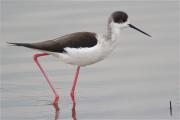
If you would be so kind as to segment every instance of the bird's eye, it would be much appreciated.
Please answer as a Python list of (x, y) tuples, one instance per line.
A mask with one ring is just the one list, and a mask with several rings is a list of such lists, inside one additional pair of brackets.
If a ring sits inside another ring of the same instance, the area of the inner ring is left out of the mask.
[(128, 20), (126, 19), (122, 19), (123, 22), (126, 22)]

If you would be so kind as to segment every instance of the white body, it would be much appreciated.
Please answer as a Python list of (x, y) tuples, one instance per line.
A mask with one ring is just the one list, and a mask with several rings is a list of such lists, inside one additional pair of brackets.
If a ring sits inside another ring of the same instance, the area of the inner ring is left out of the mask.
[(84, 66), (88, 65), (93, 64), (100, 61), (101, 60), (102, 60), (112, 51), (112, 47), (109, 42), (110, 41), (105, 41), (105, 40), (102, 36), (98, 35), (100, 36), (97, 36), (98, 42), (94, 47), (86, 48), (68, 48), (68, 47), (64, 49), (68, 52), (64, 54), (62, 53), (58, 53), (58, 55), (57, 55), (60, 59), (61, 60), (66, 63), (75, 65)]
[(96, 63), (102, 60), (110, 54), (117, 44), (120, 33), (120, 29), (117, 27), (112, 27), (111, 32), (111, 39), (108, 39), (108, 37), (104, 35), (96, 35), (96, 37), (98, 41), (96, 45), (92, 47), (82, 48), (73, 48), (67, 47), (64, 49), (68, 52), (66, 53), (61, 53), (49, 52), (45, 51), (45, 52), (54, 56), (58, 58), (62, 61), (68, 64), (76, 65), (80, 66), (84, 66)]

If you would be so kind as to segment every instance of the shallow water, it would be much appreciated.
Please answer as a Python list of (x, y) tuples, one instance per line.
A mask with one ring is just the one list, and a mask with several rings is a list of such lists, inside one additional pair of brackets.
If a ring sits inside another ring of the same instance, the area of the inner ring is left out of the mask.
[[(166, 119), (178, 119), (179, 105), (178, 97), (179, 93), (178, 84), (178, 21), (178, 2), (158, 1), (155, 2), (151, 1), (146, 2), (142, 1), (90, 2), (65, 2), (54, 0), (35, 0), (24, 1), (18, 0), (7, 0), (2, 2), (2, 16), (1, 59), (1, 115), (1, 120), (42, 120), (65, 119), (95, 119), (93, 120), (102, 119), (151, 119), (155, 120)], [(36, 66), (33, 61), (32, 55), (37, 52), (30, 49), (26, 49), (22, 47), (13, 47), (5, 46), (4, 42), (36, 42), (51, 39), (69, 33), (77, 31), (94, 31), (100, 33), (106, 31), (107, 18), (111, 12), (116, 10), (122, 10), (127, 12), (131, 20), (131, 23), (135, 25), (154, 37), (150, 38), (138, 32), (128, 28), (122, 31), (122, 36), (119, 41), (119, 45), (111, 55), (105, 60), (94, 65), (81, 68), (80, 74), (77, 85), (76, 94), (76, 104), (75, 108), (70, 96), (70, 92), (76, 67), (64, 64), (56, 59), (49, 56), (40, 58), (41, 63), (53, 83), (60, 94), (59, 111), (56, 111), (50, 103), (54, 98), (45, 80)], [(173, 115), (170, 117), (169, 104), (172, 100)]]

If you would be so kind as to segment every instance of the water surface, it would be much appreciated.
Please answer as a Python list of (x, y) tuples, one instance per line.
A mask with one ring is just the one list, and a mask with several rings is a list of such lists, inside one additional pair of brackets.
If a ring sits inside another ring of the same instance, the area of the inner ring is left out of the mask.
[[(1, 102), (2, 120), (43, 120), (64, 119), (78, 119), (82, 120), (87, 119), (119, 119), (150, 119), (154, 120), (167, 119), (178, 119), (178, 108), (179, 104), (178, 99), (178, 38), (178, 1), (124, 1), (108, 1), (91, 2), (73, 1), (69, 2), (53, 0), (31, 0), (27, 1), (17, 0), (4, 0), (2, 3), (2, 31), (1, 44), (2, 48), (1, 55), (1, 67), (2, 71), (1, 82), (1, 90), (2, 97)], [(76, 67), (65, 64), (50, 56), (40, 58), (41, 63), (60, 95), (59, 111), (55, 111), (54, 107), (50, 104), (53, 99), (53, 95), (48, 86), (45, 80), (37, 67), (34, 63), (32, 57), (37, 51), (20, 47), (9, 47), (4, 45), (5, 42), (37, 42), (54, 38), (70, 33), (78, 31), (92, 31), (105, 34), (108, 16), (115, 10), (121, 10), (127, 12), (132, 23), (154, 37), (150, 38), (140, 33), (129, 28), (122, 31), (122, 36), (119, 41), (119, 45), (111, 55), (105, 60), (99, 63), (81, 69), (76, 91), (76, 105), (71, 99), (70, 92)], [(172, 100), (173, 116), (171, 117), (169, 111), (169, 101)]]

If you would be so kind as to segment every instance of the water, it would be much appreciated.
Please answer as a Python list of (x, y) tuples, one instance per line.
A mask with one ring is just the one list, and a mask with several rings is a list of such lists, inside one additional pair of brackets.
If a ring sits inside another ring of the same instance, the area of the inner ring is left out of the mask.
[[(89, 119), (93, 120), (102, 119), (123, 119), (151, 119), (155, 120), (166, 119), (178, 119), (179, 105), (178, 97), (179, 93), (178, 73), (178, 10), (178, 1), (108, 1), (91, 2), (73, 1), (69, 2), (52, 0), (31, 0), (27, 1), (15, 0), (4, 0), (1, 5), (2, 9), (1, 62), (1, 120), (42, 120), (65, 119), (76, 119), (80, 120)], [(132, 23), (154, 37), (150, 38), (136, 31), (129, 28), (123, 31), (118, 46), (112, 54), (105, 60), (99, 63), (81, 69), (76, 91), (76, 105), (71, 99), (70, 92), (76, 67), (64, 64), (56, 59), (49, 56), (40, 58), (41, 63), (60, 95), (59, 111), (49, 104), (53, 101), (53, 95), (48, 86), (45, 80), (37, 67), (34, 63), (32, 57), (37, 51), (20, 47), (11, 47), (5, 46), (4, 42), (36, 42), (55, 38), (59, 36), (78, 31), (94, 31), (100, 33), (105, 32), (108, 17), (114, 10), (122, 10), (127, 12)], [(170, 100), (172, 101), (173, 115), (170, 117), (169, 104)]]

